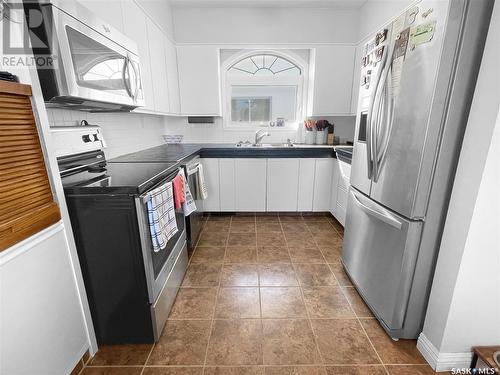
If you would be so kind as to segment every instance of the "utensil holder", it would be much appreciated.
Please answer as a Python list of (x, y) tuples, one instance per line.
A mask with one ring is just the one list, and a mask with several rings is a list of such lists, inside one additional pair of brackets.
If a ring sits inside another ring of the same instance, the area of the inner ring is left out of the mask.
[(322, 145), (326, 144), (327, 138), (327, 130), (325, 129), (320, 131), (319, 130), (316, 132), (315, 143), (317, 145)]
[(306, 130), (305, 132), (304, 139), (304, 143), (309, 145), (313, 145), (315, 143), (316, 137), (316, 131), (310, 130), (311, 131)]

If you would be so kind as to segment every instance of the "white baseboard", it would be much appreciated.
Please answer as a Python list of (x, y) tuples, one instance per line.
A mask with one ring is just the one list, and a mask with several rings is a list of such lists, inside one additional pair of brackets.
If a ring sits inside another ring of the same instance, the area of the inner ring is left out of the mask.
[(449, 353), (439, 352), (437, 348), (431, 343), (422, 332), (419, 336), (417, 343), (417, 348), (427, 361), (429, 364), (436, 372), (449, 371), (454, 368), (469, 368), (472, 358), (472, 353), (470, 352)]

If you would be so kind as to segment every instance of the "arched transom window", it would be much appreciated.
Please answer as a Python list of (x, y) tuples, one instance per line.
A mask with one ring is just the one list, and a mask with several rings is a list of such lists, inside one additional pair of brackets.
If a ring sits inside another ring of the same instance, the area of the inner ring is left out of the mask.
[(224, 71), (225, 81), (224, 116), (226, 126), (237, 128), (270, 127), (284, 127), (295, 123), (301, 114), (303, 69), (300, 65), (281, 53), (266, 52), (266, 53), (245, 54), (239, 59), (226, 66)]
[(301, 75), (301, 69), (291, 61), (282, 57), (270, 54), (259, 54), (261, 55), (256, 55), (245, 58), (232, 65), (229, 69), (230, 74), (243, 75)]

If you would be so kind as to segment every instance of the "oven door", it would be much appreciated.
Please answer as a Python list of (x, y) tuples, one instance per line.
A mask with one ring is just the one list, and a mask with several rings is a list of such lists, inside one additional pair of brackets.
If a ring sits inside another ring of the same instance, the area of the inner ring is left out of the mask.
[(55, 74), (55, 82), (50, 83), (57, 85), (57, 91), (52, 90), (49, 99), (44, 92), (45, 101), (69, 101), (73, 98), (79, 99), (83, 102), (91, 101), (117, 104), (133, 108), (144, 105), (144, 98), (142, 86), (139, 57), (133, 47), (133, 43), (97, 17), (81, 7), (76, 6), (72, 11), (78, 14), (72, 16), (52, 5), (42, 6), (43, 18), (53, 22), (46, 22), (47, 27), (52, 28), (46, 33), (52, 37), (51, 43), (53, 54), (57, 55)]
[(204, 206), (201, 194), (198, 190), (199, 182), (199, 171), (198, 167), (201, 162), (200, 158), (196, 157), (185, 166), (185, 173), (187, 177), (187, 181), (194, 199), (196, 207), (196, 211), (192, 212), (186, 219), (187, 244), (189, 249), (194, 249), (194, 248), (201, 233), (204, 221)]
[(153, 249), (150, 232), (147, 209), (145, 202), (147, 193), (136, 198), (136, 208), (140, 232), (142, 250), (148, 291), (149, 301), (151, 305), (151, 312), (153, 331), (155, 341), (158, 341), (185, 274), (187, 267), (188, 261), (184, 215), (182, 210), (175, 210), (178, 232), (167, 243), (166, 248), (156, 252)]

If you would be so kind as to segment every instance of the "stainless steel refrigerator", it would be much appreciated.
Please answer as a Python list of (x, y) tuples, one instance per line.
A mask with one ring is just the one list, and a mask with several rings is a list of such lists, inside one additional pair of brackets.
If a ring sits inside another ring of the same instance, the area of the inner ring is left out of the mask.
[(494, 0), (425, 0), (417, 3), (391, 22), (364, 45), (361, 66), (361, 77), (354, 147), (342, 258), (343, 264), (354, 285), (388, 334), (393, 338), (416, 338), (421, 331), (447, 207), (481, 58)]

